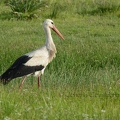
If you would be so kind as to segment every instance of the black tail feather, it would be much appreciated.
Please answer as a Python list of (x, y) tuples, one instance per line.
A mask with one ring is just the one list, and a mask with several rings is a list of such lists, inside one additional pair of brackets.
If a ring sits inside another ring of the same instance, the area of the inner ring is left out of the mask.
[(11, 80), (9, 77), (9, 79), (4, 76), (4, 74), (0, 76), (0, 82), (4, 84), (2, 85), (4, 85), (8, 84)]

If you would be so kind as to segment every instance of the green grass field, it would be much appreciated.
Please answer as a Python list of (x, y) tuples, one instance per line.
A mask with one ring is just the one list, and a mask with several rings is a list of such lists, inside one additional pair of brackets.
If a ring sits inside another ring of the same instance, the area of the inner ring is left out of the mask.
[[(57, 18), (53, 16), (52, 12), (49, 9), (43, 12), (41, 16), (36, 19), (28, 20), (16, 20), (16, 18), (11, 18), (10, 20), (11, 15), (9, 13), (10, 9), (8, 6), (4, 6), (2, 2), (0, 5), (0, 73), (1, 74), (20, 56), (28, 52), (38, 48), (45, 43), (45, 36), (42, 24), (45, 19), (51, 17), (59, 31), (64, 35), (65, 41), (61, 40), (53, 31), (52, 34), (53, 38), (58, 52), (56, 57), (47, 67), (45, 71), (44, 75), (41, 76), (41, 87), (39, 90), (37, 87), (37, 77), (29, 76), (25, 82), (22, 90), (17, 89), (19, 85), (22, 78), (18, 78), (11, 81), (7, 86), (0, 85), (0, 120), (119, 120), (120, 118), (120, 19), (118, 15), (119, 11), (117, 11), (110, 13), (104, 13), (103, 15), (96, 13), (93, 6), (93, 10), (89, 5), (85, 11), (81, 12), (78, 6), (78, 1), (73, 4), (69, 0), (62, 6), (61, 12), (59, 8), (59, 15), (56, 11)], [(62, 5), (63, 1), (58, 4)], [(67, 7), (67, 2), (70, 4)], [(95, 14), (92, 14), (94, 10)], [(52, 1), (51, 4), (52, 7)]]

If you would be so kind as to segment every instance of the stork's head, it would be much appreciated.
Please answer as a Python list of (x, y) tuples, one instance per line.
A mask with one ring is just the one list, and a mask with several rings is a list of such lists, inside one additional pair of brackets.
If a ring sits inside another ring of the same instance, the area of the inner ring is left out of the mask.
[(44, 22), (44, 26), (47, 27), (53, 28), (54, 24), (54, 22), (50, 19), (46, 19)]
[(48, 19), (47, 18), (44, 22), (44, 24), (43, 24), (45, 28), (49, 27), (50, 28), (54, 31), (64, 40), (64, 38), (57, 28), (55, 26), (54, 22), (52, 20)]

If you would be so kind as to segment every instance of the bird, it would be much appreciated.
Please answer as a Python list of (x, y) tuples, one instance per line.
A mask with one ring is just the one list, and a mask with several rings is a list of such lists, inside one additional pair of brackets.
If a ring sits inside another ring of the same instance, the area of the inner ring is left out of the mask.
[(59, 35), (64, 41), (64, 37), (63, 36), (56, 27), (54, 23), (51, 19), (46, 19), (43, 23), (43, 25), (46, 37), (46, 40), (45, 44), (41, 47), (31, 52), (29, 52), (21, 56), (17, 59), (15, 61), (0, 77), (0, 82), (4, 83), (2, 84), (4, 85), (8, 84), (11, 80), (16, 79), (14, 78), (22, 77), (22, 81), (19, 86), (20, 90), (22, 88), (23, 84), (26, 79), (27, 76), (32, 75), (36, 76), (38, 80), (38, 88), (40, 88), (40, 78), (41, 74), (43, 74), (45, 69), (50, 62), (55, 58), (57, 52), (56, 47), (53, 40), (51, 33), (51, 29), (52, 30), (57, 33), (58, 37)]

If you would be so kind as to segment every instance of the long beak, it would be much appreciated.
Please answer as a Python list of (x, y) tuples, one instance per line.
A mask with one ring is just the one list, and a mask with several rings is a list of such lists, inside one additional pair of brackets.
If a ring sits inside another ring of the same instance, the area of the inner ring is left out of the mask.
[(65, 40), (63, 36), (58, 30), (55, 26), (51, 29), (54, 31), (64, 40)]

